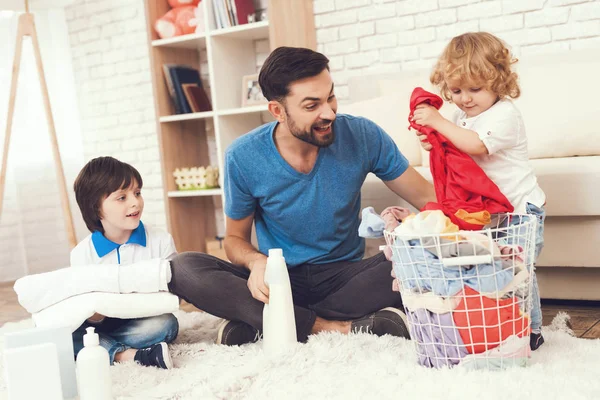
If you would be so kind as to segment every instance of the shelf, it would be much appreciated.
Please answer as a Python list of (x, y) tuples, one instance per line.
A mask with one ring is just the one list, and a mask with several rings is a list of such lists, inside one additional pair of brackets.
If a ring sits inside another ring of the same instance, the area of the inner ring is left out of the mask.
[(268, 104), (260, 104), (262, 105), (251, 106), (232, 109), (228, 109), (216, 112), (219, 116), (237, 115), (248, 114), (260, 112), (264, 112), (268, 111)]
[(269, 38), (269, 21), (261, 21), (258, 22), (235, 26), (233, 27), (214, 30), (210, 32), (210, 36), (249, 40), (265, 39)]
[(269, 36), (269, 21), (261, 21), (261, 22), (239, 25), (234, 27), (215, 30), (212, 31), (178, 36), (171, 38), (155, 40), (152, 41), (152, 47), (163, 47), (187, 49), (202, 49), (206, 47), (206, 37), (210, 36), (249, 40), (267, 39)]
[(159, 120), (160, 123), (165, 123), (183, 121), (210, 118), (214, 116), (214, 112), (210, 111), (208, 112), (188, 113), (184, 114), (180, 114), (160, 117)]
[(219, 196), (223, 193), (222, 189), (218, 188), (216, 189), (194, 190), (170, 191), (168, 193), (168, 197), (172, 198), (183, 197), (194, 197), (215, 196)]
[(202, 32), (203, 33), (197, 33), (179, 36), (171, 38), (155, 40), (152, 41), (152, 47), (167, 47), (171, 48), (192, 49), (202, 49), (206, 47), (206, 33)]

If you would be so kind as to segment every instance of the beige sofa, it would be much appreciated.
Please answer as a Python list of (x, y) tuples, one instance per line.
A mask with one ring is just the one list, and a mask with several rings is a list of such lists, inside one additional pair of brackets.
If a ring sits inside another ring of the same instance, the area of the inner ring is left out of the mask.
[[(600, 300), (600, 104), (598, 100), (600, 96), (600, 52), (585, 51), (533, 57), (522, 57), (517, 64), (523, 94), (516, 102), (523, 115), (527, 129), (530, 158), (540, 184), (547, 196), (547, 217), (545, 227), (545, 247), (538, 261), (537, 271), (542, 298)], [(414, 134), (407, 130), (408, 102), (412, 89), (418, 85), (433, 91), (428, 82), (429, 71), (423, 70), (353, 78), (349, 80), (350, 102), (339, 107), (339, 112), (364, 116), (376, 122), (393, 137), (400, 149), (415, 168), (427, 178), (431, 179), (427, 155), (422, 151)], [(379, 212), (388, 205), (407, 205), (385, 187), (376, 177), (369, 175), (362, 189), (362, 206), (373, 206)], [(367, 240), (367, 256), (378, 252), (379, 241)], [(444, 115), (451, 115), (455, 106), (447, 103), (441, 110)]]

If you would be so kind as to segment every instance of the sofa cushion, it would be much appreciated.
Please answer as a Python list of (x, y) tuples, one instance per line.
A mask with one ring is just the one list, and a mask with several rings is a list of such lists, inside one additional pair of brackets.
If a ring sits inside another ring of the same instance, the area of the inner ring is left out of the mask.
[(398, 110), (407, 109), (408, 105), (408, 99), (404, 99), (396, 95), (391, 95), (353, 103), (341, 105), (338, 111), (344, 113), (352, 115), (365, 117), (373, 121), (391, 136), (402, 153), (408, 160), (411, 165), (420, 165), (422, 161), (420, 147), (415, 135), (408, 130), (408, 120), (399, 115)]
[(587, 157), (575, 157), (531, 160), (539, 184), (546, 193), (547, 201), (546, 209), (549, 216), (600, 216), (600, 156), (589, 156)]
[(583, 216), (579, 217), (551, 217), (546, 219), (544, 230), (544, 247), (535, 266), (546, 267), (600, 267), (600, 257), (596, 252), (596, 248), (600, 234), (600, 217), (596, 216)]
[(600, 69), (600, 52), (587, 51), (583, 53), (571, 52), (555, 55), (551, 58), (538, 56), (524, 57), (515, 65), (521, 87), (521, 97), (515, 100), (515, 104), (520, 110), (523, 116), (527, 133), (530, 158), (552, 158), (570, 156), (585, 156), (600, 155), (600, 114), (598, 104), (598, 95), (600, 91), (600, 80), (589, 77), (595, 77)]

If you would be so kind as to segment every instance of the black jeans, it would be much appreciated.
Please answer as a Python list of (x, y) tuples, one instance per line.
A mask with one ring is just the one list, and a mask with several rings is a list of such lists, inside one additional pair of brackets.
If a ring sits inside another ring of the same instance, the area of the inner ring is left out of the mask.
[[(385, 307), (402, 307), (401, 298), (398, 292), (392, 292), (391, 263), (382, 254), (356, 262), (340, 262), (325, 264), (304, 264), (288, 270), (289, 272), (295, 308), (295, 316), (298, 341), (305, 342), (310, 333), (317, 316), (327, 320), (350, 320), (362, 317)], [(253, 298), (247, 286), (249, 270), (203, 253), (188, 252), (177, 255), (171, 262), (172, 277), (169, 287), (170, 291), (202, 310), (223, 319), (242, 321), (262, 332), (263, 303)]]

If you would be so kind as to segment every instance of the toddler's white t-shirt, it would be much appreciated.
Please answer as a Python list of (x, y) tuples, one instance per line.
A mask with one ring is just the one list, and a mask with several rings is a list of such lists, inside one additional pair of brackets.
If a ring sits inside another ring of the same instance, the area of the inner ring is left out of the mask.
[(542, 208), (547, 198), (539, 186), (535, 175), (529, 161), (525, 128), (521, 114), (511, 100), (504, 99), (499, 101), (487, 110), (477, 116), (468, 118), (462, 110), (457, 110), (452, 121), (459, 127), (475, 131), (486, 147), (489, 154), (471, 156), (512, 204), (516, 212), (525, 213), (527, 202)]

